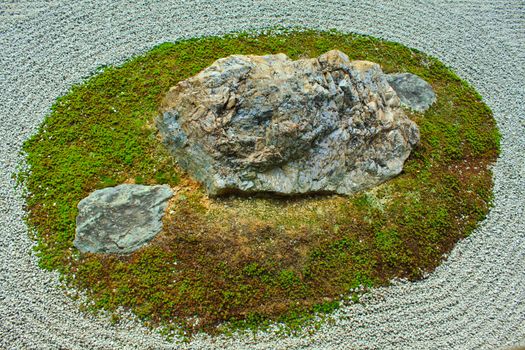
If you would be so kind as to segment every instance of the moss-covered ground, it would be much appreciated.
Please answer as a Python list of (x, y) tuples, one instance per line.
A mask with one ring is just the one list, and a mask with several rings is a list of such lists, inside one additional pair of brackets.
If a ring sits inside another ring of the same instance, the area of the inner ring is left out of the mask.
[[(36, 250), (43, 268), (59, 270), (68, 286), (85, 291), (94, 309), (116, 310), (120, 306), (130, 309), (149, 324), (168, 326), (172, 320), (190, 333), (202, 330), (213, 333), (230, 327), (256, 327), (272, 320), (287, 321), (290, 326), (301, 324), (313, 312), (329, 312), (338, 306), (342, 295), (349, 295), (356, 287), (385, 285), (395, 277), (414, 280), (433, 270), (458, 240), (468, 235), (485, 216), (490, 206), (492, 189), (491, 166), (498, 154), (499, 136), (491, 112), (474, 90), (436, 59), (398, 44), (363, 36), (333, 32), (302, 31), (279, 34), (252, 35), (247, 34), (189, 40), (164, 44), (118, 67), (107, 67), (57, 100), (38, 132), (23, 145), (30, 171), (19, 174), (27, 187), (27, 221), (37, 242)], [(179, 170), (159, 141), (153, 122), (158, 113), (159, 102), (170, 87), (195, 74), (219, 58), (233, 54), (265, 54), (283, 52), (293, 58), (314, 57), (332, 49), (340, 49), (352, 59), (378, 62), (386, 72), (409, 72), (417, 74), (432, 85), (439, 99), (425, 114), (409, 114), (421, 129), (421, 143), (407, 161), (402, 174), (377, 188), (349, 197), (337, 196), (290, 198), (235, 198), (209, 199), (200, 187)], [(162, 231), (150, 244), (128, 256), (79, 254), (73, 246), (78, 202), (92, 191), (125, 182), (148, 184), (168, 183), (177, 191)]]

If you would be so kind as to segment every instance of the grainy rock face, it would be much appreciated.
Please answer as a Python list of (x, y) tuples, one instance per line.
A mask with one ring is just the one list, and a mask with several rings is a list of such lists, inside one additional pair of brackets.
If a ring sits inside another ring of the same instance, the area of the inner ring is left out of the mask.
[(436, 96), (430, 84), (425, 81), (416, 75), (408, 73), (400, 73), (396, 74), (390, 74), (386, 76), (389, 83), (396, 92), (399, 97), (402, 104), (418, 112), (425, 112), (436, 100)]
[(330, 193), (349, 194), (378, 184), (400, 173), (404, 162), (419, 139), (418, 127), (402, 111), (398, 97), (378, 65), (367, 61), (350, 61), (344, 53), (334, 50), (315, 58), (292, 61), (286, 55), (248, 56), (235, 55), (220, 59), (198, 74), (172, 87), (163, 102), (162, 114), (156, 121), (163, 140), (179, 163), (193, 177), (204, 184), (208, 194), (213, 196), (231, 192), (272, 192), (282, 194)]
[(82, 252), (119, 253), (130, 253), (144, 245), (162, 230), (162, 219), (169, 199), (172, 195), (171, 189), (167, 185), (148, 186), (124, 184), (114, 187), (110, 187), (95, 191), (87, 197), (80, 201), (78, 205), (79, 212), (76, 222), (76, 236), (73, 244)]

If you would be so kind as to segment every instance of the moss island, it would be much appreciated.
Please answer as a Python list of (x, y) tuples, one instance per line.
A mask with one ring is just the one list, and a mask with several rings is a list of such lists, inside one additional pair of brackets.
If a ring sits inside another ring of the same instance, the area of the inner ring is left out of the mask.
[[(371, 287), (388, 285), (393, 278), (417, 280), (434, 269), (459, 240), (469, 235), (488, 212), (492, 198), (492, 175), (490, 169), (499, 152), (499, 135), (492, 113), (475, 90), (435, 58), (398, 44), (360, 35), (305, 30), (280, 33), (253, 34), (247, 33), (166, 43), (117, 67), (105, 67), (58, 99), (37, 133), (24, 144), (28, 169), (18, 175), (27, 188), (27, 222), (37, 243), (35, 248), (42, 268), (59, 271), (66, 285), (87, 294), (89, 309), (115, 312), (120, 306), (129, 309), (149, 325), (183, 330), (190, 334), (200, 331), (214, 333), (243, 328), (258, 329), (273, 322), (283, 322), (291, 329), (300, 328), (320, 314), (332, 312), (345, 300), (358, 302), (359, 292)], [(293, 59), (316, 56), (336, 48), (355, 60), (369, 60), (380, 64), (384, 72), (407, 72), (416, 74), (431, 84), (437, 96), (437, 102), (425, 113), (406, 112), (421, 130), (421, 142), (411, 154), (399, 176), (373, 189), (350, 196), (307, 196), (290, 198), (238, 197), (209, 198), (200, 186), (179, 169), (160, 141), (153, 123), (159, 112), (159, 104), (170, 87), (202, 70), (219, 58), (234, 54), (255, 54), (284, 53)], [(163, 231), (146, 246), (129, 255), (81, 254), (73, 247), (78, 202), (95, 190), (121, 183), (167, 184), (176, 190), (173, 208), (165, 218)]]

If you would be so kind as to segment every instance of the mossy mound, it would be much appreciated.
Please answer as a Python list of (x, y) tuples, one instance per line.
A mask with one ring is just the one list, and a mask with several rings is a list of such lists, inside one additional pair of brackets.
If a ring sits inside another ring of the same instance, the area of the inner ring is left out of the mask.
[[(458, 240), (468, 235), (485, 216), (491, 204), (492, 182), (490, 167), (498, 155), (499, 137), (492, 114), (476, 91), (436, 59), (398, 44), (364, 36), (334, 32), (303, 31), (277, 34), (252, 35), (248, 34), (204, 38), (164, 44), (118, 67), (108, 67), (59, 99), (37, 133), (23, 145), (30, 171), (20, 174), (27, 187), (28, 222), (38, 243), (36, 247), (42, 268), (59, 270), (68, 285), (85, 291), (95, 309), (115, 310), (122, 305), (153, 325), (168, 325), (173, 320), (187, 330), (216, 332), (218, 324), (228, 321), (237, 327), (265, 324), (270, 320), (288, 320), (291, 325), (308, 318), (312, 311), (328, 312), (337, 307), (342, 295), (348, 295), (358, 287), (386, 285), (394, 277), (414, 280), (433, 270)], [(283, 52), (292, 58), (313, 57), (332, 49), (342, 50), (353, 60), (367, 60), (379, 63), (385, 72), (408, 72), (416, 74), (431, 84), (438, 97), (437, 102), (424, 114), (408, 113), (421, 130), (421, 143), (408, 160), (401, 175), (374, 189), (351, 197), (237, 198), (209, 199), (200, 187), (179, 170), (158, 139), (153, 121), (158, 114), (159, 102), (170, 87), (205, 68), (217, 59), (232, 54), (263, 54)], [(94, 190), (125, 182), (148, 184), (170, 184), (177, 192), (162, 233), (147, 246), (128, 256), (80, 254), (73, 247), (78, 202)]]

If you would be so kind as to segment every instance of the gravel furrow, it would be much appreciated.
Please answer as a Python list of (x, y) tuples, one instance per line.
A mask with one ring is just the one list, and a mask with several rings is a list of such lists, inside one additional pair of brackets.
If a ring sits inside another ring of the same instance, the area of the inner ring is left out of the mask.
[[(0, 182), (0, 349), (168, 349), (172, 348), (213, 349), (233, 348), (242, 349), (497, 349), (525, 343), (525, 111), (523, 78), (525, 74), (525, 2), (521, 0), (398, 0), (386, 1), (316, 0), (140, 1), (136, 2), (91, 0), (61, 1), (0, 1)], [(82, 314), (58, 286), (57, 274), (38, 270), (36, 257), (30, 254), (32, 245), (23, 222), (23, 203), (11, 177), (21, 159), (18, 153), (22, 142), (35, 132), (55, 99), (103, 65), (119, 63), (160, 43), (190, 37), (277, 26), (302, 26), (324, 29), (334, 28), (377, 36), (413, 47), (437, 57), (474, 86), (492, 109), (502, 133), (502, 153), (495, 167), (495, 206), (476, 232), (456, 246), (444, 263), (426, 279), (415, 283), (395, 283), (392, 287), (375, 289), (362, 305), (354, 305), (338, 310), (335, 324), (327, 325), (310, 337), (277, 339), (272, 334), (262, 334), (255, 340), (249, 337), (217, 338), (199, 337), (189, 344), (173, 345), (131, 320), (112, 327), (107, 320)]]

